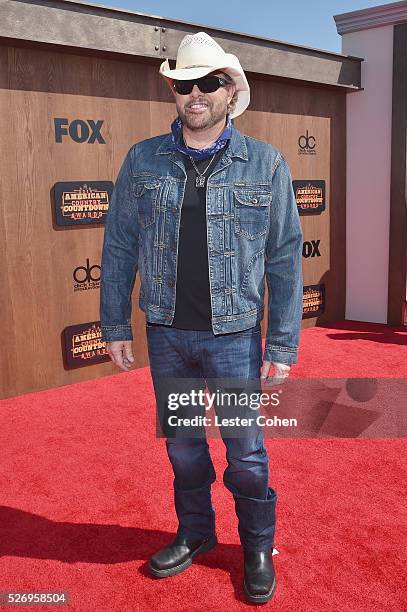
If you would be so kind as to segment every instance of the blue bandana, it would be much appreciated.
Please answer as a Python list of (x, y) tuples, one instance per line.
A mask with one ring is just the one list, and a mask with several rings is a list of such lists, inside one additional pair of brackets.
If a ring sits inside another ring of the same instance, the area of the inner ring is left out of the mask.
[(232, 135), (232, 121), (228, 112), (227, 116), (226, 125), (223, 131), (214, 143), (209, 148), (201, 149), (194, 149), (187, 146), (182, 143), (182, 120), (178, 115), (171, 125), (172, 137), (172, 148), (179, 151), (184, 154), (192, 157), (195, 159), (204, 159), (211, 156), (225, 146)]

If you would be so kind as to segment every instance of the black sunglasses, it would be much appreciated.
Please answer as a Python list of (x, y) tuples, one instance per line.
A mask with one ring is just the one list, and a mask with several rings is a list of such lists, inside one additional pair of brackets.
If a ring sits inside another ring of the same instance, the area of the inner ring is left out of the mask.
[(184, 95), (190, 94), (193, 88), (194, 84), (196, 84), (202, 93), (212, 93), (216, 91), (221, 87), (225, 87), (228, 83), (232, 83), (224, 78), (212, 75), (207, 75), (200, 78), (188, 80), (173, 80), (173, 86), (177, 93)]

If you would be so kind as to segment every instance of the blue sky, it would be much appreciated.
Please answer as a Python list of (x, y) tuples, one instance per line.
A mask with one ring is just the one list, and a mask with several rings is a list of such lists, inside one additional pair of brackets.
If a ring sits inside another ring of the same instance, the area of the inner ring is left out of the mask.
[(225, 0), (172, 0), (139, 0), (135, 1), (111, 0), (107, 2), (92, 2), (95, 4), (126, 9), (151, 15), (173, 18), (193, 23), (216, 27), (321, 49), (341, 52), (341, 38), (337, 33), (333, 15), (390, 3), (391, 1), (349, 0), (236, 0), (232, 2)]

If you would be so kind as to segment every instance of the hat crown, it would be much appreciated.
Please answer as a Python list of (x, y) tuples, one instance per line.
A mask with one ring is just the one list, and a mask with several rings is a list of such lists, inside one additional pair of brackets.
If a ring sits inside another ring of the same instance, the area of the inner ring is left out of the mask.
[(224, 57), (225, 53), (221, 46), (211, 37), (204, 32), (199, 32), (193, 35), (186, 35), (181, 42), (178, 49), (176, 65), (176, 69), (199, 67), (210, 67), (219, 63), (220, 59)]

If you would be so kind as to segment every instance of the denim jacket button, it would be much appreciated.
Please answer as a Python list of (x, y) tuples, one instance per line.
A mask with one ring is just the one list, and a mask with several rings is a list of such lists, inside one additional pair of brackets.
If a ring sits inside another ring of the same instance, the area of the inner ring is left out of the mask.
[(252, 201), (253, 203), (257, 203), (258, 202), (257, 198), (253, 198)]

